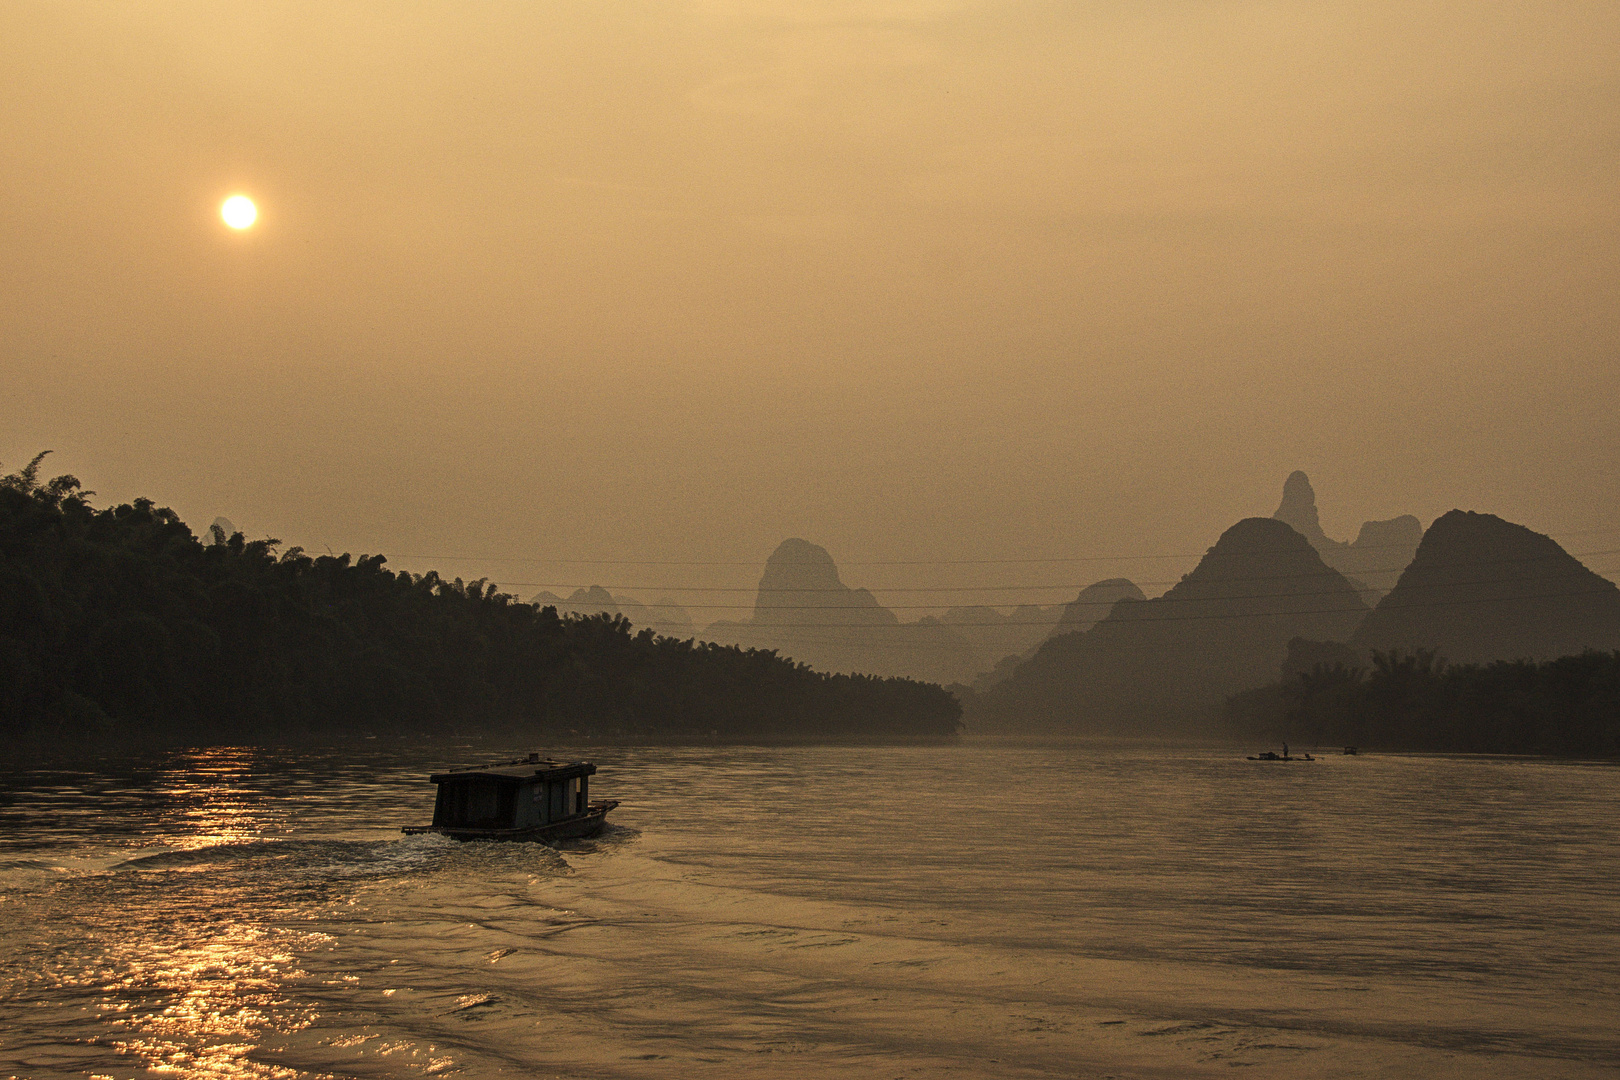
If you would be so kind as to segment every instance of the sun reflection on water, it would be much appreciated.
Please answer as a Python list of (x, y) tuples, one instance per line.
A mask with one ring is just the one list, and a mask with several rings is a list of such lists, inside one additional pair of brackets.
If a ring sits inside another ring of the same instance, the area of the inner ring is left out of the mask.
[(171, 801), (171, 818), (164, 823), (171, 835), (164, 837), (168, 845), (180, 850), (197, 850), (220, 845), (247, 843), (263, 838), (271, 826), (282, 823), (263, 800), (251, 799), (240, 782), (252, 773), (256, 756), (254, 748), (222, 747), (192, 751), (178, 761), (158, 791)]
[(289, 1034), (307, 1027), (318, 1018), (313, 1007), (292, 1002), (282, 989), (286, 981), (304, 975), (296, 966), (293, 936), (238, 922), (214, 927), (203, 940), (179, 944), (158, 929), (125, 941), (105, 959), (118, 974), (101, 1000), (103, 1018), (114, 1033), (106, 1042), (119, 1052), (139, 1060), (153, 1071), (212, 1078), (270, 1078), (285, 1080), (299, 1075), (296, 1070), (255, 1060), (251, 1056), (268, 1033)]
[(395, 977), (375, 988), (341, 956), (371, 883), (437, 863), (439, 844), (401, 842), (367, 798), (394, 783), (365, 770), (345, 789), (346, 759), (312, 768), (300, 752), (224, 747), (171, 752), (96, 772), (76, 766), (21, 773), (20, 797), (0, 808), (0, 892), (0, 1030), (23, 1031), (31, 1043), (0, 1047), (0, 1076), (202, 1077), (208, 1080), (287, 1080), (365, 1073), (434, 1075), (460, 1067), (441, 1047), (396, 1030), (382, 1034), (373, 1027), (375, 1006), (398, 1009)]
[(189, 863), (157, 862), (133, 881), (136, 891), (165, 893), (161, 902), (143, 908), (164, 912), (167, 918), (124, 920), (111, 911), (104, 953), (82, 979), (102, 991), (96, 1004), (106, 1033), (94, 1041), (140, 1063), (151, 1073), (231, 1080), (288, 1080), (308, 1073), (263, 1059), (265, 1040), (305, 1030), (320, 1017), (314, 1005), (298, 1002), (287, 992), (289, 983), (307, 976), (297, 963), (297, 951), (318, 947), (329, 935), (276, 928), (271, 923), (284, 909), (279, 896), (268, 895), (252, 864), (264, 860), (263, 848), (249, 847), (273, 839), (281, 817), (264, 799), (255, 800), (241, 782), (253, 773), (256, 754), (252, 748), (215, 748), (188, 752), (174, 761), (153, 792), (160, 800), (150, 842), (178, 853), (236, 848), (242, 855)]

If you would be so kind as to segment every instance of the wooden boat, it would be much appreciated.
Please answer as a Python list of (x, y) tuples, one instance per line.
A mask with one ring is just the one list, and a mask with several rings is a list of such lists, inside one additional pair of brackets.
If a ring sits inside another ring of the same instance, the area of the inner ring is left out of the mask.
[(607, 813), (619, 805), (617, 800), (589, 800), (589, 777), (597, 771), (594, 763), (584, 761), (563, 763), (531, 754), (524, 759), (434, 773), (428, 779), (439, 787), (431, 825), (403, 827), (406, 835), (435, 833), (461, 840), (499, 840), (540, 841), (585, 837), (601, 832)]
[(1248, 761), (1315, 761), (1314, 757), (1308, 753), (1301, 755), (1282, 755), (1268, 750), (1258, 755), (1247, 756)]

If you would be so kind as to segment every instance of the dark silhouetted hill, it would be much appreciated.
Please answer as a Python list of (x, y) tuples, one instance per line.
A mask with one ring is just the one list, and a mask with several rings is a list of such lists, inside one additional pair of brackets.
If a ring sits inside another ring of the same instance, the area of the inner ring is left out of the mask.
[(1431, 524), (1411, 564), (1351, 640), (1360, 651), (1429, 649), (1453, 664), (1526, 659), (1547, 660), (1591, 650), (1620, 649), (1620, 588), (1586, 568), (1549, 537), (1489, 514), (1453, 510)]
[(1147, 596), (1132, 582), (1124, 578), (1114, 578), (1095, 583), (1083, 589), (1076, 599), (1065, 607), (1054, 633), (1084, 632), (1106, 617), (1120, 600), (1145, 601)]
[[(991, 667), (978, 675), (970, 685), (975, 692), (982, 692), (1005, 681), (1024, 663), (1032, 658), (1046, 639), (1059, 634), (1083, 632), (1105, 617), (1119, 600), (1146, 600), (1145, 595), (1129, 579), (1115, 578), (1095, 583), (1082, 590), (1075, 600), (1059, 608), (1038, 610), (1055, 613), (1056, 619), (1043, 619), (1035, 627), (1041, 633), (1022, 652), (1006, 654)], [(1020, 613), (1029, 609), (1019, 608)]]
[(1279, 520), (1251, 517), (1229, 528), (1193, 570), (1161, 598), (1121, 601), (1087, 632), (1056, 635), (1004, 682), (977, 696), (969, 705), (969, 729), (1045, 728), (1079, 732), (1142, 734), (1206, 732), (1227, 695), (1274, 680), (1293, 637), (1345, 640), (1368, 612), (1346, 578), (1327, 565), (1303, 536)]
[(1394, 586), (1401, 572), (1412, 560), (1423, 534), (1421, 522), (1410, 514), (1388, 520), (1364, 522), (1354, 543), (1346, 543), (1328, 538), (1321, 527), (1314, 489), (1304, 471), (1295, 471), (1285, 481), (1282, 499), (1273, 517), (1288, 524), (1309, 541), (1326, 563), (1343, 574), (1362, 590), (1363, 599), (1370, 604)]
[(933, 616), (906, 623), (880, 604), (867, 589), (847, 587), (827, 549), (797, 538), (784, 541), (767, 559), (751, 619), (715, 622), (702, 633), (705, 639), (776, 651), (821, 670), (909, 677), (950, 684), (973, 677), (982, 660), (973, 646), (952, 628)]

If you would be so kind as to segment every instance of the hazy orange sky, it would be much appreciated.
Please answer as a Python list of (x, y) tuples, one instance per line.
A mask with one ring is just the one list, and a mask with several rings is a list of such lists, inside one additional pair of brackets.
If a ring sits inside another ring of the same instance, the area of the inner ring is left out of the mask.
[[(1620, 3), (1601, 2), (842, 2), (115, 4), (11, 1), (0, 7), (0, 448), (7, 472), (44, 448), (109, 502), (146, 493), (202, 529), (216, 516), (315, 550), (387, 551), (396, 566), (551, 585), (746, 586), (783, 537), (823, 543), (862, 586), (1061, 585), (956, 598), (1052, 601), (1101, 576), (1172, 577), (1191, 561), (857, 566), (856, 562), (1198, 553), (1238, 517), (1270, 513), (1292, 468), (1312, 475), (1329, 534), (1350, 539), (1363, 519), (1474, 508), (1561, 535), (1572, 552), (1620, 547)], [(260, 224), (235, 235), (218, 220), (220, 202), (239, 191), (259, 202)], [(736, 566), (587, 566), (566, 559), (711, 560)], [(1587, 563), (1614, 577), (1620, 558), (1594, 555)]]

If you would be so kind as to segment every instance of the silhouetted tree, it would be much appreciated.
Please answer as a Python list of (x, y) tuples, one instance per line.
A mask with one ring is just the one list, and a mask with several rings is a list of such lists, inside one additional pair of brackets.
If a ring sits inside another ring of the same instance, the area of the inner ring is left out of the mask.
[(9, 737), (246, 740), (363, 732), (464, 733), (481, 730), (598, 733), (649, 739), (947, 735), (957, 730), (961, 707), (943, 688), (910, 680), (826, 675), (769, 652), (659, 637), (616, 616), (559, 617), (555, 609), (520, 603), (484, 578), (470, 583), (389, 571), (384, 556), (312, 556), (272, 539), (248, 540), (239, 532), (204, 546), (173, 512), (144, 499), (97, 511), (75, 477), (39, 482), (41, 455), (0, 482), (0, 732)]
[(1374, 651), (1371, 672), (1342, 665), (1322, 666), (1280, 682), (1229, 697), (1225, 714), (1230, 731), (1243, 737), (1292, 740), (1301, 744), (1350, 744), (1399, 749), (1494, 753), (1524, 753), (1620, 757), (1620, 652), (1591, 651), (1548, 661), (1500, 661), (1487, 664), (1449, 665), (1431, 649), (1409, 652)]

